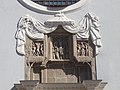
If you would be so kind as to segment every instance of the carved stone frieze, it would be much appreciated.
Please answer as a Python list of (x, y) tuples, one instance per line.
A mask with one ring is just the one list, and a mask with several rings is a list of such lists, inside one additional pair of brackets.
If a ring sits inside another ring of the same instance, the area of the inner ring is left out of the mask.
[(77, 55), (80, 56), (89, 56), (89, 55), (88, 52), (89, 54), (89, 50), (88, 43), (86, 42), (77, 42)]
[(90, 44), (90, 42), (89, 44), (90, 40), (85, 41), (81, 40), (77, 40), (77, 56), (86, 57), (93, 57), (94, 53), (94, 49)]
[(43, 41), (33, 41), (32, 44), (32, 55), (35, 56), (43, 56), (44, 54), (44, 46)]

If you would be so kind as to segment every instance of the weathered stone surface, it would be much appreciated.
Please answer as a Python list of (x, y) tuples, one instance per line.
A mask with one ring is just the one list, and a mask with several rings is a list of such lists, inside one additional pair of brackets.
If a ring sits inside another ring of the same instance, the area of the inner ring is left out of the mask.
[(29, 80), (30, 81), (26, 80), (28, 81), (21, 81), (21, 83), (19, 84), (15, 84), (15, 88), (12, 90), (103, 90), (103, 89), (106, 84), (105, 82), (101, 82), (101, 80), (86, 80), (82, 82), (84, 83), (39, 83), (39, 81)]
[[(43, 35), (42, 39), (38, 38), (32, 38), (28, 35), (25, 34), (24, 39), (25, 37), (26, 42), (24, 42), (25, 54), (25, 80), (21, 81), (20, 80), (20, 84), (15, 84), (14, 89), (12, 90), (103, 90), (103, 89), (106, 84), (106, 83), (101, 82), (101, 80), (97, 80), (96, 73), (96, 45), (98, 46), (99, 44), (94, 44), (92, 38), (88, 35), (84, 35), (84, 38), (79, 34), (83, 34), (81, 33), (73, 33), (74, 31), (69, 27), (68, 29), (72, 30), (71, 32), (66, 30), (64, 25), (63, 25), (54, 26), (57, 28), (55, 30), (48, 33), (41, 33), (40, 31), (39, 35)], [(31, 32), (35, 37), (35, 33), (37, 33), (38, 26), (34, 26), (35, 31), (30, 28), (29, 34)], [(32, 26), (33, 22), (32, 20), (27, 22), (30, 22), (25, 24)], [(94, 37), (96, 40), (99, 39), (98, 31), (93, 33), (98, 35), (98, 37)], [(87, 16), (91, 16), (90, 13), (84, 18), (88, 18)], [(92, 20), (92, 17), (88, 19)], [(42, 29), (45, 29), (44, 25)], [(85, 37), (89, 36), (89, 38), (85, 38)], [(90, 21), (93, 22), (90, 24), (94, 23), (94, 21)], [(42, 27), (41, 25), (39, 28)], [(49, 28), (45, 28), (48, 29), (49, 31)], [(25, 20), (27, 23), (26, 19)], [(26, 27), (27, 28), (30, 26)]]

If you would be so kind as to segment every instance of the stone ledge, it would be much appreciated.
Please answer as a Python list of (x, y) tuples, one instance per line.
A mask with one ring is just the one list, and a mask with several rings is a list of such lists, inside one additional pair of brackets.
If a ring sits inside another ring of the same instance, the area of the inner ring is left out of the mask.
[(39, 80), (23, 80), (19, 82), (21, 83), (19, 84), (15, 84), (14, 87), (16, 87), (12, 90), (103, 90), (103, 89), (107, 83), (105, 82), (100, 82), (103, 80), (85, 80), (81, 83), (39, 83)]

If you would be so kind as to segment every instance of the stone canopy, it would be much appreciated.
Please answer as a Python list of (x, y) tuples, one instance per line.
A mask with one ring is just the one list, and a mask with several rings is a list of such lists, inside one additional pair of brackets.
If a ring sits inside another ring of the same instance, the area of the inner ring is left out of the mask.
[(24, 47), (25, 41), (26, 43), (25, 36), (26, 35), (32, 39), (44, 39), (44, 34), (52, 33), (52, 32), (56, 30), (59, 25), (60, 25), (64, 28), (63, 29), (70, 33), (76, 34), (76, 38), (80, 38), (87, 39), (90, 37), (94, 45), (95, 45), (96, 55), (99, 53), (99, 48), (102, 46), (101, 41), (101, 36), (99, 34), (99, 29), (100, 25), (98, 23), (98, 17), (96, 15), (89, 13), (87, 13), (81, 21), (76, 25), (74, 21), (75, 20), (72, 20), (66, 17), (63, 13), (59, 13), (54, 16), (54, 18), (47, 20), (44, 24), (35, 19), (28, 15), (26, 15), (20, 18), (20, 19), (17, 25), (17, 31), (15, 36), (16, 40), (16, 49), (17, 53), (21, 55), (25, 55)]

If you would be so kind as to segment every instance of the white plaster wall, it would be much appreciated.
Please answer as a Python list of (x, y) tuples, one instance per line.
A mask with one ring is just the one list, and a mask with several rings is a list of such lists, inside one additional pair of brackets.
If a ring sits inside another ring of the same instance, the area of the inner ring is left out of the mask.
[[(101, 49), (101, 53), (98, 55), (97, 60), (97, 65), (98, 65), (97, 69), (98, 75), (98, 79), (104, 79), (102, 80), (108, 82), (108, 84), (105, 88), (104, 90), (119, 90), (120, 88), (120, 69), (119, 71), (120, 65), (119, 66), (120, 62), (120, 34), (119, 36), (120, 30), (119, 31), (120, 23), (120, 0), (91, 0), (87, 5), (80, 10), (76, 11), (77, 12), (67, 14), (68, 17), (72, 19), (76, 20), (76, 24), (87, 12), (92, 12), (96, 14), (100, 17), (100, 21), (102, 25), (100, 33), (101, 33), (102, 38), (103, 48)], [(16, 1), (18, 0), (0, 0), (0, 40), (1, 38), (0, 47), (0, 90), (9, 90), (13, 87), (14, 83), (18, 83), (19, 81), (24, 79), (24, 57), (22, 57), (17, 55), (15, 49), (15, 40), (14, 36), (16, 31), (17, 21), (18, 23), (19, 18), (25, 14), (28, 14), (39, 20), (43, 22), (53, 16), (44, 15), (33, 12), (25, 8)]]

